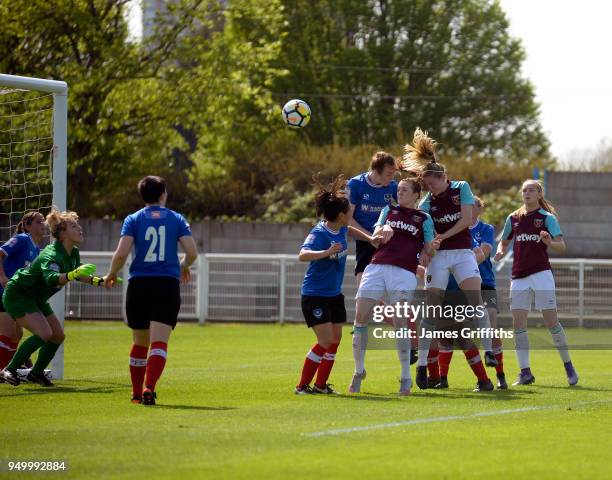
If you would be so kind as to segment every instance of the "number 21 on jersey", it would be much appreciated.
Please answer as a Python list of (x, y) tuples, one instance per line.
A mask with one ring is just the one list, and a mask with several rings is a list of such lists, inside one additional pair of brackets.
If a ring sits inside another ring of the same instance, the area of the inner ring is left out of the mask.
[(165, 261), (165, 247), (166, 227), (163, 225), (158, 227), (149, 226), (145, 232), (145, 241), (149, 241), (151, 242), (144, 260), (146, 262), (150, 262)]

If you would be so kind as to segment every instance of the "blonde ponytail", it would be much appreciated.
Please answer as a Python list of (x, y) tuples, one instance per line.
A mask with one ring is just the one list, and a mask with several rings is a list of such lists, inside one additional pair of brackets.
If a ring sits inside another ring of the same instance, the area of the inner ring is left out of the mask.
[(402, 169), (420, 178), (431, 175), (438, 177), (442, 177), (445, 173), (445, 167), (437, 162), (437, 157), (436, 148), (437, 142), (429, 136), (427, 131), (423, 131), (421, 128), (417, 127), (414, 133), (412, 144), (406, 144), (404, 148), (405, 153), (403, 156)]

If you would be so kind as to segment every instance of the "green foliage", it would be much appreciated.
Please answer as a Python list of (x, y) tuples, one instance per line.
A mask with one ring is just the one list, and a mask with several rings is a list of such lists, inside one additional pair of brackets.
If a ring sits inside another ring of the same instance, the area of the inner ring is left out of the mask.
[(282, 52), (283, 63), (291, 74), (277, 80), (278, 89), (291, 95), (302, 95), (312, 104), (314, 121), (307, 134), (315, 143), (331, 143), (334, 137), (347, 144), (366, 143), (382, 144), (403, 143), (417, 125), (427, 129), (441, 142), (446, 153), (479, 154), (517, 162), (536, 159), (549, 159), (548, 143), (539, 123), (532, 85), (520, 76), (524, 53), (519, 41), (509, 35), (507, 20), (498, 2), (479, 0), (380, 0), (364, 2), (359, 0), (324, 0), (317, 2), (284, 0), (290, 31), (300, 33), (291, 37)]
[(262, 215), (258, 216), (261, 220), (274, 223), (307, 223), (311, 224), (315, 222), (313, 195), (308, 191), (304, 193), (296, 193), (293, 183), (291, 181), (282, 184), (267, 192), (261, 197), (260, 204), (265, 210)]
[[(281, 70), (267, 68), (268, 59), (278, 51), (281, 39), (282, 10), (274, 0), (232, 0), (230, 8), (224, 8), (221, 1), (185, 0), (167, 3), (167, 9), (158, 15), (154, 32), (141, 44), (132, 43), (128, 37), (125, 0), (59, 0), (52, 2), (40, 0), (16, 0), (0, 4), (0, 22), (7, 27), (0, 32), (0, 72), (66, 80), (69, 85), (69, 205), (86, 215), (122, 215), (139, 204), (134, 183), (144, 174), (155, 173), (168, 177), (172, 202), (196, 210), (206, 198), (202, 185), (217, 180), (231, 181), (235, 153), (260, 140), (273, 110), (269, 87), (271, 79)], [(217, 211), (231, 208), (221, 204)]]
[(482, 220), (497, 227), (503, 227), (505, 221), (508, 215), (520, 207), (522, 204), (520, 193), (520, 185), (516, 185), (505, 190), (499, 190), (484, 194), (481, 198), (485, 204), (485, 208), (481, 216)]
[[(134, 184), (142, 175), (154, 173), (168, 177), (171, 205), (195, 219), (205, 217), (234, 217), (298, 222), (313, 215), (308, 211), (314, 173), (330, 178), (342, 173), (348, 178), (367, 169), (371, 155), (381, 148), (401, 156), (402, 146), (419, 124), (441, 142), (441, 155), (453, 178), (466, 178), (479, 193), (506, 189), (528, 177), (533, 166), (552, 166), (530, 83), (519, 76), (524, 54), (519, 42), (509, 35), (506, 18), (497, 1), (473, 0), (368, 0), (230, 0), (185, 0), (166, 2), (150, 35), (138, 44), (129, 38), (126, 17), (127, 0), (16, 0), (0, 3), (0, 72), (59, 79), (69, 83), (69, 205), (85, 216), (121, 216), (140, 205)], [(302, 96), (313, 108), (313, 119), (306, 129), (291, 131), (282, 127), (279, 108), (289, 97)]]
[[(341, 171), (348, 180), (353, 176), (367, 170), (372, 155), (381, 148), (371, 145), (366, 145), (350, 148), (335, 144), (322, 146), (298, 144), (286, 141), (264, 146), (260, 163), (255, 162), (261, 169), (259, 174), (269, 179), (282, 177), (282, 181), (269, 185), (267, 193), (259, 197), (259, 203), (250, 216), (280, 223), (289, 221), (300, 222), (307, 218), (314, 220), (313, 184), (312, 175), (316, 173), (324, 180), (331, 180)], [(532, 172), (529, 166), (511, 165), (481, 156), (471, 158), (450, 156), (441, 158), (449, 171), (451, 178), (468, 180), (474, 193), (482, 197), (488, 205), (483, 216), (488, 222), (498, 226), (505, 220), (506, 215), (520, 206), (520, 196), (517, 191), (524, 180), (531, 177)], [(400, 159), (402, 150), (402, 145), (393, 145), (387, 150)], [(265, 158), (270, 162), (264, 165)], [(277, 156), (270, 156), (274, 151)]]

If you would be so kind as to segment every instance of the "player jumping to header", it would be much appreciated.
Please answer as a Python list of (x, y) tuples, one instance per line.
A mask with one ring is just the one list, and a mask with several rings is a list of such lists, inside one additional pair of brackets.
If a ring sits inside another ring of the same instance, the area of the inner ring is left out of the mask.
[[(397, 162), (393, 156), (383, 151), (375, 152), (370, 163), (370, 170), (350, 179), (347, 186), (348, 197), (353, 208), (353, 217), (349, 224), (357, 228), (361, 228), (371, 234), (382, 210), (393, 202), (397, 201), (397, 183), (393, 180), (398, 169)], [(366, 267), (370, 262), (376, 249), (373, 245), (364, 241), (356, 240), (356, 260), (355, 273), (358, 285)]]
[[(412, 144), (406, 145), (403, 166), (404, 170), (417, 174), (429, 192), (418, 207), (431, 215), (438, 238), (441, 243), (440, 249), (428, 265), (425, 284), (428, 303), (432, 305), (441, 305), (450, 274), (454, 275), (469, 304), (481, 313), (475, 317), (478, 328), (490, 328), (490, 320), (481, 296), (481, 278), (475, 256), (471, 249), (472, 241), (469, 230), (472, 220), (472, 207), (474, 200), (469, 184), (464, 181), (450, 181), (447, 177), (445, 167), (437, 161), (436, 141), (429, 137), (428, 133), (416, 128)], [(417, 367), (416, 384), (422, 389), (427, 388), (427, 359), (432, 336), (422, 333), (419, 338), (419, 356)], [(493, 355), (491, 337), (483, 339), (486, 366), (497, 366), (497, 361)], [(493, 387), (485, 372), (479, 378), (476, 391), (489, 390)], [(422, 319), (421, 328), (432, 333), (436, 326), (427, 318)], [(481, 362), (478, 350), (470, 351), (468, 361), (473, 365)]]

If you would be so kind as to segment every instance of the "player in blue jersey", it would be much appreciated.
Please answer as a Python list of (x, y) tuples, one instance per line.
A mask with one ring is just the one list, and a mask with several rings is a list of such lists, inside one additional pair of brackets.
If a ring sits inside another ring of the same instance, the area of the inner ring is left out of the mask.
[[(478, 197), (474, 196), (474, 203), (472, 211), (472, 224), (470, 228), (470, 233), (472, 237), (472, 250), (477, 260), (482, 281), (481, 288), (482, 297), (487, 307), (492, 328), (496, 328), (498, 308), (495, 276), (491, 261), (491, 253), (495, 245), (495, 234), (493, 226), (482, 221), (479, 217), (485, 207), (484, 202)], [(453, 353), (453, 346), (452, 341), (444, 340), (440, 342), (439, 363), (439, 379), (434, 388), (448, 388), (447, 374)], [(497, 379), (497, 385), (499, 389), (507, 389), (508, 387), (503, 367), (503, 354), (501, 338), (492, 338), (492, 351), (497, 361), (496, 369)], [(455, 278), (451, 274), (447, 288), (447, 293), (453, 302), (452, 296), (460, 296), (460, 290)], [(456, 300), (465, 302), (464, 299), (457, 298)], [(430, 383), (434, 383), (433, 379)]]
[[(133, 333), (133, 343), (130, 354), (130, 371), (132, 383), (132, 402), (154, 406), (156, 397), (155, 388), (165, 366), (169, 337), (177, 322), (180, 305), (180, 281), (187, 283), (190, 279), (189, 268), (197, 257), (197, 248), (188, 223), (182, 215), (165, 207), (167, 199), (166, 182), (162, 177), (148, 176), (138, 182), (138, 189), (145, 207), (125, 218), (119, 243), (113, 257), (109, 273), (105, 276), (107, 288), (111, 288), (116, 277), (134, 246), (134, 258), (131, 264), (126, 302), (127, 322)], [(178, 250), (179, 242), (186, 254), (185, 259), (179, 263)]]
[[(9, 280), (18, 269), (28, 266), (37, 257), (40, 252), (39, 246), (43, 241), (46, 230), (43, 215), (36, 211), (31, 211), (24, 214), (17, 226), (15, 235), (0, 247), (0, 371), (10, 362), (23, 335), (23, 330), (6, 311), (2, 299), (3, 291)], [(32, 363), (28, 360), (28, 368)]]
[[(385, 152), (379, 151), (372, 158), (369, 171), (356, 176), (349, 180), (347, 187), (348, 196), (353, 209), (353, 217), (350, 221), (349, 225), (363, 230), (372, 234), (376, 223), (383, 208), (397, 201), (397, 183), (393, 180), (398, 169), (396, 159), (391, 155)], [(356, 259), (355, 274), (359, 285), (362, 273), (370, 262), (375, 250), (371, 244), (365, 241), (356, 240)]]
[[(303, 283), (301, 293), (301, 307), (308, 327), (312, 328), (318, 341), (307, 354), (299, 382), (294, 392), (298, 395), (315, 393), (330, 394), (336, 393), (327, 382), (335, 360), (335, 356), (342, 336), (342, 326), (346, 321), (346, 313), (343, 296), (341, 292), (348, 250), (347, 241), (347, 233), (362, 241), (375, 243), (379, 237), (370, 237), (354, 227), (349, 226), (351, 210), (348, 199), (342, 195), (341, 190), (345, 183), (343, 177), (339, 175), (327, 188), (314, 179), (319, 189), (315, 196), (316, 211), (318, 216), (323, 218), (311, 231), (305, 240), (298, 256), (300, 261), (310, 261)], [(313, 388), (309, 386), (316, 373), (318, 375)]]

